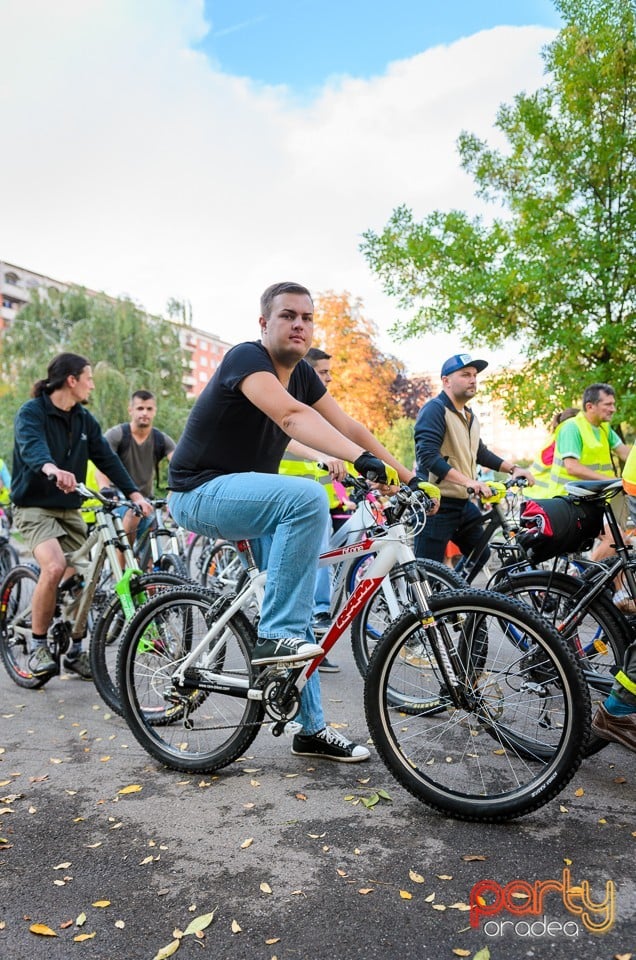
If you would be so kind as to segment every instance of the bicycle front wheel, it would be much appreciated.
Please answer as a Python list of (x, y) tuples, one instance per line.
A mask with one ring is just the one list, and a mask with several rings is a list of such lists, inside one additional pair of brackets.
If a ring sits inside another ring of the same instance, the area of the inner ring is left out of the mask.
[[(89, 649), (89, 656), (93, 680), (100, 695), (109, 708), (119, 715), (123, 713), (117, 685), (117, 657), (120, 641), (126, 628), (127, 621), (118, 595), (114, 592), (99, 616), (91, 633)], [(131, 582), (131, 595), (134, 605), (138, 607), (164, 590), (183, 584), (183, 578), (169, 573), (153, 573), (134, 578)]]
[[(360, 673), (364, 677), (367, 671), (369, 662), (376, 645), (393, 620), (406, 610), (412, 600), (408, 582), (402, 567), (398, 566), (385, 578), (379, 591), (374, 594), (351, 624), (351, 640), (354, 659)], [(433, 591), (465, 589), (466, 585), (465, 580), (444, 564), (429, 559), (417, 559), (417, 569), (421, 580), (427, 580)]]
[(38, 581), (38, 573), (29, 565), (18, 565), (13, 568), (5, 578), (0, 589), (0, 655), (9, 676), (20, 687), (34, 689), (41, 687), (50, 679), (52, 674), (34, 675), (28, 665), (29, 655), (29, 642), (31, 638), (31, 615), (33, 594)]
[(146, 751), (165, 766), (181, 771), (208, 773), (227, 765), (243, 754), (256, 737), (263, 719), (262, 702), (246, 698), (256, 679), (256, 670), (251, 663), (251, 654), (256, 638), (250, 624), (241, 613), (235, 614), (218, 637), (203, 648), (181, 684), (174, 679), (175, 672), (187, 654), (200, 644), (207, 634), (214, 619), (216, 595), (199, 587), (171, 589), (141, 607), (131, 622), (120, 648), (118, 664), (118, 683), (124, 716), (134, 736)]
[[(574, 775), (582, 760), (590, 723), (590, 699), (578, 661), (553, 628), (521, 603), (486, 591), (468, 590), (461, 592), (440, 592), (429, 602), (436, 621), (425, 626), (414, 612), (407, 612), (389, 629), (376, 648), (370, 662), (365, 685), (365, 707), (367, 722), (379, 755), (394, 777), (413, 795), (435, 809), (458, 819), (492, 822), (505, 821), (537, 809), (558, 794)], [(437, 649), (443, 640), (456, 651), (457, 677), (453, 687)], [(403, 705), (396, 705), (396, 694)]]

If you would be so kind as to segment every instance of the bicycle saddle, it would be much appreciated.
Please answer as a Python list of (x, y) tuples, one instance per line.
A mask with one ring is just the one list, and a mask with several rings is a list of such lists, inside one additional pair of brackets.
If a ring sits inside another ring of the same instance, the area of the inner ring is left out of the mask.
[(609, 478), (606, 480), (582, 480), (572, 481), (565, 484), (565, 488), (569, 496), (580, 498), (601, 498), (609, 495), (613, 496), (623, 490), (621, 478)]

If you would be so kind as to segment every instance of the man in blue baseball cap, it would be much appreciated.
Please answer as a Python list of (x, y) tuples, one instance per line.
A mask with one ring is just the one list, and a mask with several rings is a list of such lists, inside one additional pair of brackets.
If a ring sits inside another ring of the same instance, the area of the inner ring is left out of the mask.
[[(416, 421), (415, 435), (417, 474), (439, 485), (442, 495), (439, 511), (427, 519), (426, 526), (415, 538), (415, 551), (418, 557), (443, 561), (446, 548), (451, 539), (467, 557), (479, 541), (482, 531), (479, 525), (466, 529), (468, 522), (480, 513), (478, 506), (469, 499), (469, 487), (479, 496), (488, 498), (491, 494), (490, 486), (477, 478), (478, 466), (526, 478), (531, 485), (535, 482), (530, 472), (490, 451), (481, 440), (478, 420), (468, 405), (477, 390), (477, 375), (488, 366), (486, 361), (472, 358), (468, 353), (458, 353), (447, 359), (441, 369), (442, 392), (423, 406)], [(487, 561), (489, 550), (476, 559), (477, 570)]]

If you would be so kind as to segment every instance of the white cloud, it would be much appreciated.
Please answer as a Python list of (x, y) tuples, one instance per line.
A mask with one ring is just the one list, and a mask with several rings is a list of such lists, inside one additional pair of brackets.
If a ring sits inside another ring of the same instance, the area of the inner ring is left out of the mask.
[[(365, 300), (365, 312), (385, 330), (397, 315), (394, 303), (385, 298), (357, 249), (364, 229), (381, 229), (394, 207), (405, 201), (419, 218), (434, 208), (476, 209), (471, 182), (458, 167), (455, 141), (465, 128), (493, 140), (492, 124), (498, 105), (542, 83), (540, 49), (554, 34), (542, 28), (496, 28), (390, 65), (385, 74), (367, 81), (345, 77), (331, 83), (311, 105), (301, 105), (285, 88), (263, 88), (220, 72), (193, 47), (206, 31), (200, 0), (158, 0), (136, 4), (123, 0), (3, 0), (1, 19), (4, 38), (0, 104), (3, 120), (1, 257), (20, 265), (116, 294), (126, 292), (151, 310), (161, 311), (170, 295), (190, 299), (196, 324), (232, 341), (257, 336), (258, 297), (263, 287), (277, 279), (297, 279), (317, 291), (345, 289)], [(423, 337), (424, 343), (393, 348), (414, 369), (455, 350), (455, 342)]]

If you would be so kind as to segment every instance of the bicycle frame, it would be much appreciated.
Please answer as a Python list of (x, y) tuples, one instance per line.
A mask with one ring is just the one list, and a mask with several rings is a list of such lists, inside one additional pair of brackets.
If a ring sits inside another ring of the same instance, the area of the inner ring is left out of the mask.
[[(102, 506), (92, 506), (90, 510), (96, 514), (95, 524), (86, 541), (75, 551), (65, 554), (68, 567), (73, 568), (75, 573), (65, 579), (58, 588), (59, 618), (72, 622), (72, 640), (80, 640), (85, 636), (91, 606), (106, 559), (116, 581), (115, 588), (127, 619), (132, 617), (135, 607), (131, 594), (130, 583), (132, 578), (141, 574), (124, 530), (121, 518), (116, 514), (111, 514), (106, 508), (107, 501), (80, 483), (77, 491), (85, 498), (102, 500)], [(74, 578), (79, 575), (82, 581), (81, 593), (75, 595), (69, 591)], [(125, 568), (121, 568), (120, 555), (123, 551)]]
[[(381, 587), (386, 576), (396, 564), (415, 563), (415, 556), (407, 541), (408, 534), (404, 525), (399, 522), (390, 527), (390, 534), (374, 537), (369, 535), (357, 543), (335, 548), (320, 556), (321, 565), (329, 565), (371, 554), (376, 554), (368, 569), (364, 570), (360, 580), (336, 619), (321, 639), (324, 654), (303, 665), (294, 680), (294, 686), (300, 692), (325, 655), (330, 651), (366, 603)], [(203, 660), (212, 663), (224, 644), (223, 630), (229, 621), (251, 597), (255, 597), (260, 607), (267, 573), (256, 569), (248, 542), (242, 540), (241, 545), (247, 555), (249, 580), (245, 588), (231, 601), (224, 597), (218, 602), (221, 612), (205, 635), (187, 655), (172, 676), (177, 684), (184, 685), (185, 672), (208, 650)], [(215, 674), (205, 668), (205, 688), (252, 699), (263, 699), (263, 689), (250, 688), (248, 679)], [(416, 580), (414, 575), (414, 588), (420, 588), (425, 609), (426, 583)], [(290, 665), (283, 666), (285, 673)]]

